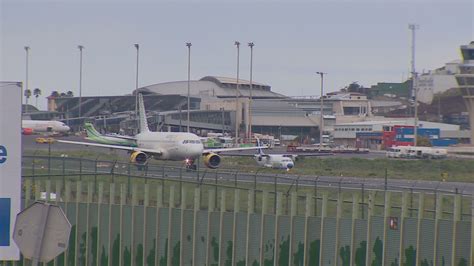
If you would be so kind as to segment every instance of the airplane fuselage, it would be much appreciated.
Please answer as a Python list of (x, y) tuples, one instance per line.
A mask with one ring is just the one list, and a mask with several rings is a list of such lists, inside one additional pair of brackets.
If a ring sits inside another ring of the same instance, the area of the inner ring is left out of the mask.
[(256, 156), (255, 154), (255, 159), (258, 165), (265, 167), (276, 169), (290, 169), (294, 167), (294, 163), (292, 159), (286, 156), (273, 154), (274, 155), (268, 155), (262, 156), (257, 154)]
[(32, 129), (33, 132), (50, 132), (65, 133), (70, 131), (70, 127), (59, 121), (52, 121), (30, 120), (22, 120), (22, 128), (25, 128)]
[(202, 155), (204, 148), (200, 139), (197, 135), (190, 133), (164, 132), (144, 132), (136, 135), (137, 143), (137, 148), (149, 149), (153, 149), (161, 151), (161, 155), (154, 155), (156, 159), (171, 160), (184, 160), (189, 159), (193, 160)]

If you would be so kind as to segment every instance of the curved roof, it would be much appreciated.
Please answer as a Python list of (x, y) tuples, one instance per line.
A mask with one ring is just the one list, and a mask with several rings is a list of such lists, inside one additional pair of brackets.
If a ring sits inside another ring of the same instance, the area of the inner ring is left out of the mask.
[[(221, 98), (234, 98), (236, 95), (236, 91), (237, 83), (236, 79), (223, 77), (206, 76), (198, 80), (194, 80), (190, 81), (190, 94), (194, 96), (209, 96)], [(140, 92), (156, 94), (168, 95), (170, 94), (187, 95), (187, 91), (188, 81), (175, 81), (173, 82), (168, 82), (150, 85), (138, 89)], [(252, 83), (252, 96), (255, 98), (269, 99), (274, 98), (284, 98), (287, 96), (272, 92), (269, 85), (267, 85), (260, 83)], [(240, 95), (247, 98), (250, 94), (250, 82), (245, 80), (239, 80), (239, 87)]]

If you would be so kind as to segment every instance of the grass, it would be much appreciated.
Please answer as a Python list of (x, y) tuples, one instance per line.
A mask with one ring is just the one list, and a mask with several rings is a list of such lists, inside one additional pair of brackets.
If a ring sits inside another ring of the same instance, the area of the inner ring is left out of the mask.
[[(340, 158), (336, 157), (326, 158), (317, 158), (307, 157), (297, 161), (296, 166), (288, 173), (293, 175), (326, 176), (353, 177), (372, 178), (383, 178), (386, 172), (389, 179), (395, 179), (428, 180), (433, 181), (466, 182), (474, 182), (474, 161), (463, 159), (425, 160), (410, 160), (379, 158), (375, 159), (353, 158)], [(222, 161), (220, 169), (224, 170), (244, 172), (256, 172), (264, 174), (288, 174), (285, 171), (258, 167), (252, 158), (244, 157), (224, 157)], [(93, 159), (127, 162), (129, 159), (119, 152), (103, 153), (99, 153), (87, 150), (80, 150), (78, 151), (55, 151), (51, 152), (51, 156), (62, 156), (66, 153), (68, 157), (79, 157)], [(155, 165), (165, 165), (182, 166), (182, 162), (178, 162), (150, 160), (150, 164)], [(48, 151), (37, 151), (35, 155), (48, 155)], [(25, 151), (24, 155), (33, 155), (33, 151)], [(206, 169), (202, 162), (198, 162), (201, 169)]]

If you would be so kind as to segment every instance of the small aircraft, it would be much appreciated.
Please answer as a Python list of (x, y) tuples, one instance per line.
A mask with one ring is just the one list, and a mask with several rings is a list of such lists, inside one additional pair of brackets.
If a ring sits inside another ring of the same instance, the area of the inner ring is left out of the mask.
[(22, 134), (26, 135), (30, 135), (36, 133), (66, 133), (70, 131), (70, 127), (63, 123), (64, 122), (49, 120), (51, 121), (35, 120), (22, 120)]
[[(261, 148), (258, 148), (258, 153), (254, 155), (254, 158), (258, 165), (265, 167), (276, 169), (285, 169), (288, 171), (294, 167), (295, 166), (294, 159), (295, 161), (298, 155), (286, 154), (265, 154)], [(260, 141), (261, 140), (257, 139), (257, 146), (260, 146)]]
[[(178, 132), (151, 132), (148, 126), (143, 99), (143, 95), (139, 93), (139, 133), (133, 137), (126, 137), (128, 140), (135, 141), (137, 147), (132, 147), (121, 144), (113, 144), (93, 143), (62, 140), (58, 140), (58, 142), (80, 145), (92, 146), (115, 149), (126, 150), (130, 152), (130, 161), (139, 164), (146, 164), (149, 158), (153, 157), (158, 160), (165, 160), (184, 161), (187, 168), (192, 169), (198, 168), (194, 163), (196, 158), (203, 155), (204, 163), (208, 168), (214, 169), (219, 167), (222, 158), (217, 153), (229, 151), (252, 150), (265, 147), (250, 147), (228, 148), (204, 149), (203, 144), (198, 136), (192, 133)], [(123, 138), (117, 135), (113, 138)]]

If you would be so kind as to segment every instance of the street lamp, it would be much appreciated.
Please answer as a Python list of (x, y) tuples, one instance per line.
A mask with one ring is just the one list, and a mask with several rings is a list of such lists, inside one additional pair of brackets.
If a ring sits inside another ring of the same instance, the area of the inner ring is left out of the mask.
[(323, 109), (323, 102), (324, 104), (323, 97), (323, 89), (324, 75), (328, 73), (320, 72), (316, 72), (316, 74), (319, 74), (321, 78), (321, 88), (320, 107), (320, 141), (319, 150), (320, 152), (322, 147), (323, 141), (323, 130), (324, 126)]
[(80, 62), (79, 79), (79, 113), (78, 117), (80, 118), (82, 115), (81, 111), (82, 107), (82, 57), (84, 46), (82, 45), (78, 45), (78, 48), (80, 52)]
[(188, 48), (188, 71), (187, 90), (187, 132), (190, 132), (190, 66), (191, 48), (192, 44), (191, 42), (187, 42), (186, 45)]
[[(26, 72), (25, 87), (25, 91), (27, 91), (29, 87), (28, 86), (28, 82), (29, 82), (28, 78), (29, 64), (29, 52), (30, 48), (29, 46), (25, 46), (24, 48), (26, 53)], [(26, 97), (26, 109), (25, 111), (27, 114), (28, 110), (28, 97)]]
[(414, 133), (414, 143), (413, 141), (414, 146), (417, 146), (417, 133), (418, 119), (417, 98), (417, 83), (416, 85), (417, 79), (417, 74), (415, 70), (415, 37), (416, 31), (419, 27), (419, 25), (415, 24), (409, 24), (408, 28), (412, 31), (412, 35), (411, 54), (411, 63), (412, 85), (412, 90), (414, 101)]
[(135, 42), (134, 46), (136, 49), (136, 81), (135, 88), (136, 86), (135, 95), (135, 115), (136, 127), (138, 133), (139, 124), (138, 126), (138, 123), (139, 119), (138, 118), (138, 86), (139, 68), (139, 44)]
[(253, 50), (254, 44), (253, 42), (249, 42), (248, 45), (250, 48), (250, 88), (249, 95), (248, 114), (249, 119), (248, 124), (248, 134), (250, 141), (251, 143), (252, 141), (252, 115), (251, 111), (252, 99), (253, 84), (252, 80), (253, 68)]
[(235, 40), (234, 44), (237, 48), (237, 60), (236, 87), (236, 100), (235, 98), (236, 105), (235, 124), (235, 143), (236, 147), (238, 145), (239, 127), (238, 119), (239, 115), (239, 99), (240, 95), (239, 86), (239, 62), (240, 42), (236, 41)]

